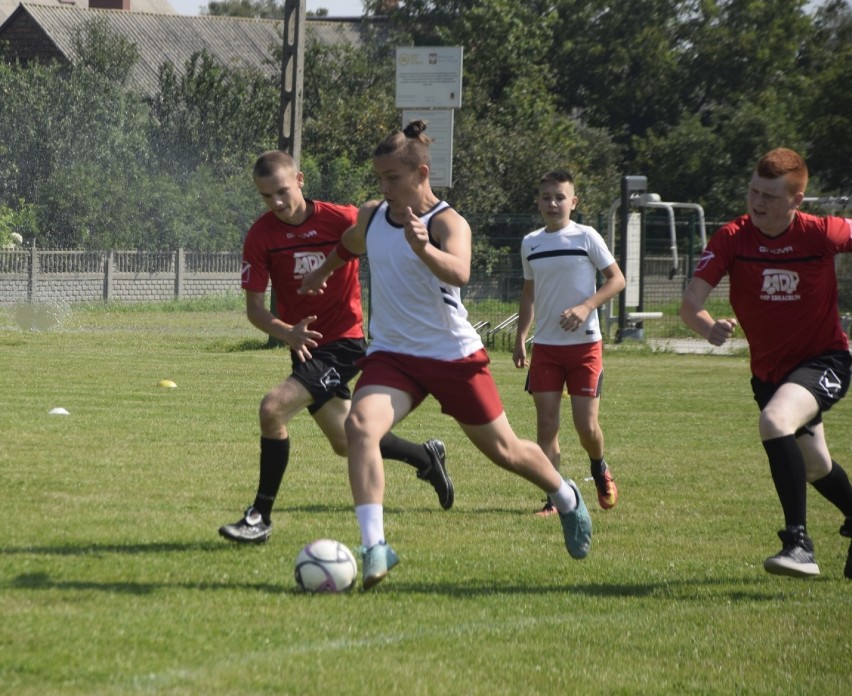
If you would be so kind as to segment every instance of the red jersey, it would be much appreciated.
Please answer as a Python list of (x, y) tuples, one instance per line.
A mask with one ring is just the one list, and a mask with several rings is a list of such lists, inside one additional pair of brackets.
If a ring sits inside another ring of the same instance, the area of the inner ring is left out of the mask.
[(831, 350), (848, 350), (848, 341), (840, 325), (834, 255), (852, 252), (852, 219), (821, 217), (797, 212), (791, 226), (775, 239), (764, 235), (745, 215), (721, 227), (711, 238), (693, 274), (715, 287), (726, 273), (730, 276), (730, 302), (749, 344), (752, 373), (763, 381), (778, 382), (804, 361)]
[(265, 292), (270, 281), (275, 292), (279, 319), (293, 326), (307, 316), (316, 315), (317, 319), (308, 327), (321, 333), (323, 337), (317, 343), (323, 344), (343, 338), (364, 338), (358, 259), (354, 259), (329, 276), (324, 294), (313, 296), (298, 294), (304, 275), (319, 266), (338, 243), (344, 232), (356, 222), (357, 208), (350, 205), (340, 205), (312, 200), (314, 210), (301, 225), (292, 225), (281, 221), (270, 211), (261, 216), (250, 229), (244, 242), (241, 287), (246, 291)]

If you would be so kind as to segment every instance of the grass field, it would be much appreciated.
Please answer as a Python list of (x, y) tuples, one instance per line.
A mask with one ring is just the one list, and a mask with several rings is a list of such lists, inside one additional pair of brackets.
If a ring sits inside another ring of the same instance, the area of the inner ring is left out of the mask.
[[(220, 539), (216, 530), (252, 501), (257, 477), (257, 403), (264, 392), (290, 370), (286, 351), (258, 349), (265, 343), (236, 308), (182, 306), (74, 310), (59, 330), (38, 334), (17, 330), (11, 311), (0, 310), (0, 506), (4, 527), (0, 549), (0, 693), (21, 696), (52, 694), (520, 694), (559, 693), (852, 694), (852, 584), (841, 575), (849, 543), (838, 535), (841, 515), (811, 490), (809, 524), (823, 576), (805, 581), (768, 576), (761, 561), (780, 548), (775, 532), (783, 522), (757, 432), (746, 357), (655, 355), (623, 345), (608, 351), (602, 417), (608, 456), (622, 495), (614, 511), (600, 511), (569, 419), (562, 440), (564, 469), (578, 480), (596, 529), (591, 556), (579, 563), (566, 555), (558, 520), (531, 515), (543, 498), (535, 488), (489, 464), (463, 437), (458, 427), (428, 401), (396, 431), (415, 440), (437, 435), (446, 441), (457, 500), (453, 511), (441, 511), (432, 490), (402, 464), (387, 463), (386, 531), (402, 562), (376, 590), (337, 596), (309, 596), (296, 591), (291, 564), (301, 546), (312, 538), (335, 537), (354, 548), (360, 542), (342, 459), (333, 456), (310, 418), (301, 415), (291, 426), (293, 454), (275, 513), (275, 535), (263, 547), (239, 548)], [(508, 353), (493, 353), (493, 367), (511, 421), (520, 435), (534, 437), (534, 409)], [(833, 457), (852, 469), (852, 400), (848, 399), (825, 417)], [(178, 389), (157, 388), (163, 377), (176, 381)], [(47, 415), (53, 407), (67, 408), (68, 416)]]

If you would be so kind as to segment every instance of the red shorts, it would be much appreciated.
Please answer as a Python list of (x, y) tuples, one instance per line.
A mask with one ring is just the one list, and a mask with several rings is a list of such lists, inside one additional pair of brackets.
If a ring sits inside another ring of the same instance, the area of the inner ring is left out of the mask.
[(570, 395), (600, 397), (602, 389), (603, 374), (602, 341), (571, 345), (556, 345), (534, 344), (527, 382), (527, 389), (530, 393), (541, 392), (562, 392), (564, 385)]
[(490, 360), (484, 348), (460, 360), (450, 361), (416, 357), (403, 354), (381, 351), (370, 354), (360, 362), (362, 373), (355, 387), (355, 391), (368, 386), (385, 386), (398, 389), (412, 395), (415, 409), (430, 394), (439, 402), (442, 412), (463, 424), (476, 426), (491, 423), (503, 413), (504, 409), (495, 383), (488, 367)]

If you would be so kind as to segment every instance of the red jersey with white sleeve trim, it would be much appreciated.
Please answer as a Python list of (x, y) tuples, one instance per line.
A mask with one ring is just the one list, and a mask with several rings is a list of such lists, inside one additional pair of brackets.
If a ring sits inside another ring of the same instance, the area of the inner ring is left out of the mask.
[(804, 361), (831, 350), (848, 350), (848, 340), (841, 327), (838, 306), (838, 295), (834, 255), (852, 252), (852, 219), (823, 217), (797, 212), (791, 226), (776, 238), (765, 236), (746, 215), (724, 225), (713, 235), (693, 274), (715, 287), (727, 272), (730, 278), (730, 302), (750, 346), (752, 373), (761, 380), (777, 383)]
[(319, 201), (309, 201), (314, 205), (313, 211), (301, 225), (292, 225), (279, 220), (270, 210), (261, 216), (250, 229), (244, 242), (241, 287), (246, 291), (265, 292), (270, 281), (275, 292), (277, 312), (280, 319), (293, 326), (307, 316), (316, 315), (317, 319), (308, 327), (321, 333), (320, 345), (344, 338), (363, 338), (364, 334), (358, 259), (353, 259), (330, 276), (323, 295), (298, 295), (304, 275), (318, 267), (335, 247), (343, 234), (357, 220), (357, 208), (350, 205), (340, 205)]

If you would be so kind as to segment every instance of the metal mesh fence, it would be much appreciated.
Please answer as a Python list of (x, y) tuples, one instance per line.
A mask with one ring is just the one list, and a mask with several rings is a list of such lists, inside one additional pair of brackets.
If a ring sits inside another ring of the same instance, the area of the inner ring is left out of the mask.
[[(600, 309), (600, 318), (606, 341), (615, 341), (623, 336), (651, 341), (664, 341), (697, 338), (679, 319), (679, 308), (682, 294), (691, 277), (691, 272), (702, 250), (701, 232), (695, 218), (676, 219), (674, 233), (664, 215), (643, 215), (640, 253), (637, 264), (638, 287), (624, 294), (626, 322), (624, 327), (619, 327), (619, 297)], [(491, 348), (511, 349), (514, 345), (518, 306), (523, 280), (519, 250), (523, 235), (541, 226), (537, 215), (497, 218), (469, 217), (475, 238), (486, 238), (491, 246), (483, 255), (475, 241), (472, 276), (463, 296), (473, 324), (478, 327)], [(847, 333), (852, 322), (852, 253), (836, 256), (839, 308)], [(726, 277), (711, 293), (706, 306), (715, 317), (734, 316), (728, 299), (729, 285)], [(708, 220), (705, 225), (708, 238), (724, 222)], [(606, 224), (599, 218), (589, 222), (607, 239)], [(621, 259), (620, 237), (610, 246), (616, 259)]]
[[(612, 341), (625, 336), (647, 340), (686, 339), (695, 337), (681, 322), (678, 315), (680, 300), (702, 247), (702, 237), (695, 218), (678, 219), (673, 227), (665, 217), (652, 212), (642, 216), (641, 244), (636, 268), (631, 270), (637, 285), (625, 297), (625, 317), (620, 317), (619, 297), (601, 309), (601, 324), (606, 340)], [(466, 214), (474, 233), (471, 279), (462, 294), (471, 321), (479, 330), (489, 347), (511, 349), (514, 344), (518, 306), (523, 280), (520, 252), (521, 241), (526, 234), (541, 226), (540, 218), (533, 214), (491, 216)], [(18, 249), (0, 251), (0, 286), (12, 301), (13, 282), (36, 272), (42, 277), (105, 274), (108, 263), (113, 265), (112, 272), (131, 275), (177, 274), (180, 263), (186, 273), (232, 276), (234, 289), (238, 289), (241, 260), (241, 252), (153, 251), (95, 251)], [(852, 254), (836, 256), (840, 311), (846, 327), (852, 322)], [(714, 316), (731, 316), (727, 279), (709, 297), (708, 308)], [(616, 259), (621, 259), (620, 238), (610, 243), (610, 234), (602, 215), (593, 220), (577, 220), (594, 226), (608, 241)], [(365, 312), (369, 317), (369, 261), (362, 260), (362, 278)], [(708, 220), (706, 227), (708, 236), (722, 223)], [(198, 292), (214, 292), (221, 286), (211, 285)]]

